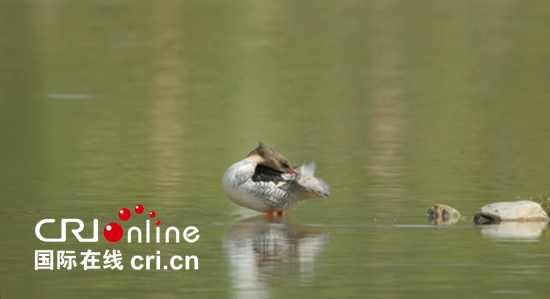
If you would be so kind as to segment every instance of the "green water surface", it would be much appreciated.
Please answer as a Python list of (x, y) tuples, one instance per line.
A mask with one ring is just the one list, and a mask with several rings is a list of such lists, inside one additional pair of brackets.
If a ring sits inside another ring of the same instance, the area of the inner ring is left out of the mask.
[[(472, 225), (471, 217), (483, 204), (532, 196), (550, 189), (550, 2), (501, 0), (386, 0), (146, 1), (0, 0), (0, 298), (432, 298), (547, 298), (550, 273), (550, 236), (544, 226), (529, 237), (523, 233), (505, 237)], [(314, 199), (287, 212), (283, 219), (268, 220), (227, 200), (220, 181), (225, 169), (252, 150), (260, 139), (275, 148), (296, 165), (315, 161), (318, 175), (331, 185), (331, 199)], [(197, 226), (201, 238), (195, 243), (108, 243), (103, 237), (103, 227), (111, 221), (144, 229), (148, 211), (156, 211), (159, 228)], [(121, 250), (124, 270), (83, 270), (82, 264), (71, 270), (35, 270), (35, 250), (71, 250), (79, 252)], [(44, 225), (42, 233), (49, 238), (59, 237), (61, 218), (79, 218), (86, 224), (83, 237), (91, 237), (93, 218), (99, 221), (99, 243), (79, 243), (70, 232), (65, 243), (45, 243), (36, 238), (35, 226), (41, 219), (56, 219), (56, 223)], [(132, 270), (130, 257), (154, 255), (158, 249), (164, 266), (172, 255), (197, 255), (200, 270)], [(457, 208), (465, 217), (452, 226), (432, 226), (425, 217), (428, 207), (441, 202)], [(124, 223), (116, 217), (120, 208), (132, 208), (141, 203), (147, 212)]]

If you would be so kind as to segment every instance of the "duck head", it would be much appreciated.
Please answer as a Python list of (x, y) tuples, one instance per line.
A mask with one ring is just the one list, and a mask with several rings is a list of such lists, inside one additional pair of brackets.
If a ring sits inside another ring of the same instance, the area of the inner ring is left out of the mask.
[(296, 174), (296, 171), (290, 166), (290, 162), (284, 157), (280, 154), (260, 141), (258, 147), (249, 153), (247, 157), (252, 159), (257, 163), (275, 170), (280, 172), (287, 173)]

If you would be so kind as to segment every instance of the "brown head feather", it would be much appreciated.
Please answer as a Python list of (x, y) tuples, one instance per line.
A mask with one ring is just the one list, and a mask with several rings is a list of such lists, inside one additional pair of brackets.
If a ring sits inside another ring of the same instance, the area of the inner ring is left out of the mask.
[(293, 170), (289, 161), (283, 156), (277, 152), (260, 141), (258, 147), (249, 153), (247, 156), (255, 160), (257, 163), (278, 171), (283, 172), (289, 172), (293, 173)]

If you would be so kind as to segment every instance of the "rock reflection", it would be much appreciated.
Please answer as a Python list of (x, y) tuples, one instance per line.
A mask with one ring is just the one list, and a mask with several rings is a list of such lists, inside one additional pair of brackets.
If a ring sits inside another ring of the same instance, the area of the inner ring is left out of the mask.
[(265, 216), (257, 216), (239, 222), (230, 227), (223, 239), (223, 245), (224, 253), (230, 267), (229, 274), (236, 293), (233, 298), (270, 298), (266, 287), (281, 284), (284, 277), (298, 275), (301, 285), (307, 285), (313, 281), (316, 256), (323, 251), (328, 241), (328, 235), (305, 226), (294, 223), (287, 218), (269, 218)]
[(503, 223), (488, 225), (483, 225), (479, 226), (484, 237), (500, 241), (514, 241), (537, 242), (543, 231), (548, 226), (548, 222), (501, 222)]

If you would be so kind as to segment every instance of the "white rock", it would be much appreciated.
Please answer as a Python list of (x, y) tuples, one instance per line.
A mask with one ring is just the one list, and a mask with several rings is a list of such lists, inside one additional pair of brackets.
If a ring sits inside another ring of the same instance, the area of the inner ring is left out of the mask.
[(548, 221), (549, 219), (548, 215), (538, 203), (527, 200), (511, 202), (499, 202), (486, 205), (479, 210), (474, 217), (474, 221), (476, 224), (489, 223), (496, 223), (508, 221)]

